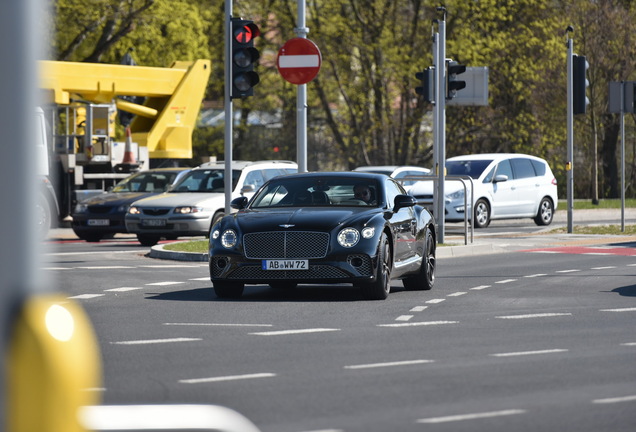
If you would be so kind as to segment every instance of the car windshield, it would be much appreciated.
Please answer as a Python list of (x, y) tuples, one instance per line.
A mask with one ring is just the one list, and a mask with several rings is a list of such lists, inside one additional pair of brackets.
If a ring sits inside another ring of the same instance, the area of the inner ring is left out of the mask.
[(377, 207), (381, 205), (382, 201), (379, 185), (376, 180), (350, 177), (305, 177), (301, 179), (295, 178), (280, 177), (270, 181), (259, 191), (250, 204), (250, 208), (291, 207), (321, 207), (344, 206)]
[(486, 168), (487, 168), (492, 161), (491, 159), (486, 159), (482, 160), (462, 160), (446, 161), (447, 175), (460, 176), (469, 176), (474, 179), (478, 179)]
[(113, 187), (112, 192), (162, 192), (166, 190), (169, 185), (173, 182), (179, 173), (178, 171), (164, 172), (152, 172), (148, 171), (138, 173), (126, 178)]
[[(225, 169), (196, 169), (191, 171), (172, 187), (172, 192), (179, 193), (200, 192), (224, 193), (224, 181)], [(232, 189), (235, 188), (241, 174), (241, 170), (233, 170), (232, 175), (233, 179), (232, 184)]]

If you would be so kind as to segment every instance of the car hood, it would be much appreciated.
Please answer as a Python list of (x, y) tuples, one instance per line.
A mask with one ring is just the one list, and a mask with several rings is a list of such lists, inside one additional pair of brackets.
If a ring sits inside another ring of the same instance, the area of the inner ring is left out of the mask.
[[(147, 207), (174, 207), (181, 206), (222, 207), (224, 202), (224, 194), (220, 193), (187, 193), (164, 193), (143, 199), (135, 203), (136, 206)], [(219, 205), (219, 200), (222, 203)]]
[(95, 196), (82, 201), (81, 203), (89, 206), (104, 205), (117, 206), (131, 203), (140, 199), (153, 195), (153, 193), (143, 192), (119, 192), (117, 193), (106, 193)]
[(359, 208), (330, 209), (322, 208), (291, 208), (276, 210), (269, 209), (245, 210), (231, 216), (243, 232), (253, 232), (279, 230), (278, 229), (331, 231), (339, 226), (347, 226), (363, 222), (378, 214), (382, 214), (384, 210), (377, 208), (371, 209)]

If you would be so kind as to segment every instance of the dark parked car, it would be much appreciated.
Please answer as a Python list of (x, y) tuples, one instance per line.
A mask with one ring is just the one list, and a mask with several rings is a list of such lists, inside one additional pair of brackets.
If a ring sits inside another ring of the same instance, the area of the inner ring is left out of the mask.
[(111, 237), (115, 234), (128, 232), (125, 225), (125, 216), (131, 204), (139, 199), (164, 192), (171, 185), (178, 179), (191, 169), (189, 168), (158, 168), (138, 172), (124, 179), (107, 192), (84, 200), (77, 204), (72, 215), (72, 229), (79, 238), (91, 242), (97, 242), (106, 237)]
[(245, 197), (233, 199), (232, 205), (238, 212), (224, 217), (212, 227), (210, 235), (209, 262), (210, 274), (217, 296), (235, 298), (242, 296), (245, 284), (268, 284), (275, 288), (292, 288), (301, 283), (326, 284), (351, 283), (360, 288), (367, 299), (384, 299), (390, 294), (390, 279), (402, 279), (406, 289), (430, 290), (434, 283), (436, 236), (434, 220), (427, 210), (419, 206), (396, 180), (380, 174), (349, 172), (292, 174), (270, 180), (249, 200)]

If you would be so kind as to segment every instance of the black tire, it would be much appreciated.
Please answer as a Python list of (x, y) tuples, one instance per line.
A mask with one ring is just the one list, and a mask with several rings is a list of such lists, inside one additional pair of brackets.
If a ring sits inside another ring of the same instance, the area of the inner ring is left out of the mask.
[(536, 225), (540, 226), (544, 226), (548, 225), (552, 222), (554, 214), (554, 205), (550, 199), (544, 197), (541, 201), (539, 207), (538, 212), (534, 219)]
[(214, 226), (215, 223), (225, 216), (225, 213), (222, 211), (217, 211), (213, 216), (212, 220), (211, 227)]
[(220, 298), (237, 299), (241, 297), (244, 289), (244, 285), (240, 283), (221, 281), (215, 281), (213, 283), (215, 294)]
[(296, 288), (297, 284), (297, 283), (293, 282), (283, 281), (276, 281), (278, 282), (273, 282), (269, 283), (269, 286), (274, 289), (285, 290), (290, 290)]
[(485, 228), (489, 226), (490, 220), (490, 207), (487, 201), (483, 199), (479, 199), (475, 204), (474, 211), (474, 228)]
[(386, 233), (382, 233), (378, 246), (378, 263), (375, 281), (370, 283), (361, 285), (362, 292), (365, 298), (371, 300), (383, 300), (387, 298), (390, 292), (391, 286), (391, 279), (392, 261), (390, 245), (389, 245)]
[(46, 196), (42, 193), (39, 193), (37, 198), (35, 211), (36, 213), (36, 219), (38, 235), (38, 239), (44, 239), (48, 234), (51, 227), (52, 217), (51, 211), (51, 207)]
[(141, 245), (151, 247), (157, 244), (161, 238), (161, 237), (157, 235), (147, 234), (137, 234), (137, 238)]
[(415, 275), (405, 278), (402, 283), (407, 290), (431, 290), (433, 287), (435, 279), (435, 274), (436, 260), (435, 256), (436, 246), (433, 235), (430, 229), (427, 229), (423, 257), (419, 272)]

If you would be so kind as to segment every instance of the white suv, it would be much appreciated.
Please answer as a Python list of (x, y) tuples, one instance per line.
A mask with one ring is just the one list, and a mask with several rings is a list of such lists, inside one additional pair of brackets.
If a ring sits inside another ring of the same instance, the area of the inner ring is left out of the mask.
[[(125, 221), (128, 232), (136, 234), (140, 244), (147, 246), (155, 245), (161, 238), (174, 239), (181, 236), (195, 236), (208, 235), (211, 227), (217, 220), (224, 216), (225, 202), (224, 185), (225, 168), (224, 161), (204, 164), (192, 170), (171, 187), (168, 192), (134, 202), (126, 215)], [(234, 161), (232, 165), (232, 199), (242, 196), (250, 197), (268, 180), (274, 177), (297, 172), (298, 168), (296, 162), (282, 161), (260, 161), (256, 162)]]
[[(492, 219), (533, 218), (537, 225), (550, 225), (558, 202), (557, 189), (557, 181), (546, 161), (537, 157), (521, 154), (477, 154), (450, 158), (446, 160), (446, 176), (471, 177), (474, 185), (473, 203), (470, 202), (470, 182), (466, 181), (468, 194), (467, 200), (469, 221), (472, 215), (471, 208), (474, 208), (474, 227), (479, 228), (486, 228)], [(445, 220), (451, 222), (464, 221), (464, 187), (460, 181), (446, 180), (444, 184), (445, 206)], [(412, 187), (409, 193), (417, 198), (420, 203), (428, 207), (433, 203), (434, 181), (420, 181)]]

